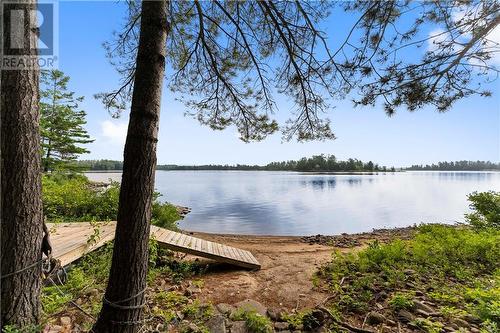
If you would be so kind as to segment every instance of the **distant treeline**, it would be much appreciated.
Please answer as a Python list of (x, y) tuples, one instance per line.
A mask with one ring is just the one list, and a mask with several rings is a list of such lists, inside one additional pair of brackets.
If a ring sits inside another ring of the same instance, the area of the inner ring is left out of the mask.
[(119, 161), (103, 159), (104, 160), (84, 160), (76, 161), (74, 162), (79, 169), (95, 171), (112, 170), (122, 170), (123, 168), (123, 162)]
[[(371, 161), (365, 162), (353, 158), (343, 161), (339, 160), (333, 155), (318, 155), (308, 158), (303, 158), (297, 161), (293, 160), (280, 162), (273, 162), (264, 166), (236, 164), (237, 165), (198, 165), (194, 166), (178, 165), (158, 165), (156, 170), (251, 170), (274, 171), (289, 171), (312, 172), (339, 172), (366, 171), (370, 172), (379, 171), (395, 171), (394, 167), (388, 168), (377, 164)], [(101, 170), (122, 170), (124, 164), (120, 161), (106, 160), (86, 160), (82, 161), (77, 161), (78, 168), (94, 171)]]
[(413, 165), (405, 170), (431, 170), (454, 171), (479, 171), (496, 170), (500, 170), (500, 163), (495, 163), (487, 161), (467, 161), (463, 161), (447, 162), (440, 162), (436, 164), (426, 165)]
[[(158, 165), (156, 170), (251, 170), (274, 171), (324, 172), (376, 172), (397, 171), (394, 167), (381, 166), (371, 161), (365, 162), (357, 159), (339, 160), (333, 155), (316, 155), (309, 158), (303, 158), (299, 160), (294, 160), (278, 162), (272, 162), (264, 166), (239, 164), (233, 165), (217, 165), (213, 164), (205, 165)], [(416, 170), (471, 171), (500, 170), (500, 163), (495, 163), (487, 161), (459, 161), (455, 162), (440, 162), (436, 164), (428, 165), (414, 165), (402, 170)], [(111, 160), (83, 160), (81, 161), (76, 161), (76, 166), (80, 169), (93, 171), (114, 170), (123, 170), (123, 162)]]

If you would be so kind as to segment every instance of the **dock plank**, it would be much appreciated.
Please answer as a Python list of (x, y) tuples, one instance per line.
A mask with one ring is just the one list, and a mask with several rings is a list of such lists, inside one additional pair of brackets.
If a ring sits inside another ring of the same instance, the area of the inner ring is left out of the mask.
[[(108, 222), (98, 223), (99, 229), (99, 235), (95, 242), (89, 243), (89, 238), (94, 232), (94, 226), (87, 222), (48, 224), (48, 228), (51, 234), (51, 238), (54, 257), (60, 260), (62, 265), (65, 266), (84, 256), (85, 254), (95, 250), (113, 240), (115, 235), (116, 222)], [(160, 228), (156, 226), (151, 226), (150, 235), (156, 239), (160, 245), (173, 251), (186, 253), (197, 256), (241, 267), (253, 269), (260, 269), (261, 265), (253, 255), (248, 251), (205, 240), (182, 233)]]

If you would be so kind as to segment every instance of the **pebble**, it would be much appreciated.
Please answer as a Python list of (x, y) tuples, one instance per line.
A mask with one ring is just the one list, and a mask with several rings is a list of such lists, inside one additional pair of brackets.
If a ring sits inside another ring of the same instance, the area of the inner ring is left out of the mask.
[(60, 324), (63, 326), (70, 326), (71, 324), (71, 318), (67, 316), (65, 316), (58, 319), (60, 320)]

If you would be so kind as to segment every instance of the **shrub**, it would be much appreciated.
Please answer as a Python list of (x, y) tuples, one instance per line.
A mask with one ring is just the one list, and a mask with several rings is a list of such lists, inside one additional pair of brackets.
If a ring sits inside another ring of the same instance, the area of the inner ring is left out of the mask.
[(488, 191), (490, 192), (474, 192), (469, 195), (467, 199), (471, 202), (470, 206), (472, 213), (465, 215), (466, 221), (474, 227), (479, 229), (492, 228), (500, 229), (500, 192)]
[[(60, 174), (56, 173), (42, 176), (42, 185), (44, 213), (49, 222), (60, 222), (97, 221), (116, 220), (118, 211), (118, 207), (120, 187), (119, 182), (112, 182), (109, 186), (104, 189), (96, 189), (93, 185), (85, 176), (76, 174)], [(161, 203), (158, 199), (160, 194), (155, 192), (152, 210), (152, 224), (169, 229), (176, 229), (176, 223), (180, 218), (175, 206), (168, 203)]]
[(389, 301), (389, 305), (390, 305), (392, 309), (396, 311), (404, 309), (405, 310), (411, 309), (414, 307), (413, 296), (406, 293), (395, 293)]
[(244, 320), (249, 331), (255, 333), (269, 333), (273, 332), (272, 322), (266, 317), (254, 311), (250, 311), (238, 310), (235, 314), (231, 315), (233, 320)]

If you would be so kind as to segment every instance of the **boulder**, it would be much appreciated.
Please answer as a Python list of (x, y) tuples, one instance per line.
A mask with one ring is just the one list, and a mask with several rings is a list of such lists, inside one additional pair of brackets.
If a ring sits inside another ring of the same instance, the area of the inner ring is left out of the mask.
[(210, 332), (213, 333), (226, 333), (226, 329), (225, 320), (224, 316), (220, 315), (215, 315), (207, 321), (206, 325)]
[(251, 299), (247, 299), (245, 300), (234, 304), (235, 307), (242, 311), (249, 312), (253, 311), (263, 316), (266, 316), (267, 312), (267, 308), (263, 305), (257, 301)]
[(252, 333), (247, 329), (245, 321), (233, 321), (231, 327), (231, 333)]
[(220, 303), (216, 305), (216, 309), (222, 314), (226, 315), (230, 315), (235, 309), (235, 307), (229, 304), (225, 303)]

